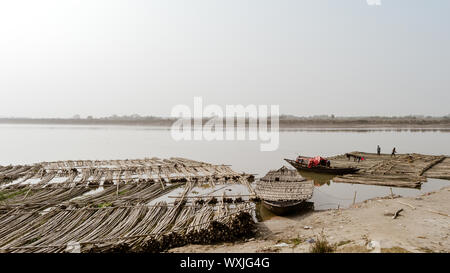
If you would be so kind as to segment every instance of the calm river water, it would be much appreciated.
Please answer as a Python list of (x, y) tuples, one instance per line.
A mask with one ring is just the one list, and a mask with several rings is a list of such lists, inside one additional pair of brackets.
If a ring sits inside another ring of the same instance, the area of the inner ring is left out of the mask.
[[(150, 157), (168, 158), (173, 157), (184, 157), (216, 164), (230, 164), (235, 171), (251, 173), (261, 176), (271, 169), (276, 169), (286, 164), (283, 158), (294, 158), (299, 154), (310, 156), (320, 155), (329, 156), (354, 151), (376, 152), (377, 145), (381, 146), (383, 152), (390, 152), (395, 146), (398, 153), (420, 153), (437, 155), (450, 154), (450, 132), (432, 131), (419, 132), (404, 130), (377, 130), (373, 131), (355, 130), (318, 130), (281, 131), (279, 149), (273, 152), (260, 152), (260, 141), (174, 141), (168, 128), (120, 126), (23, 125), (0, 124), (0, 165), (19, 164), (26, 164), (44, 161), (87, 159), (128, 159)], [(316, 177), (323, 184), (315, 189), (313, 200), (317, 209), (345, 207), (352, 203), (355, 190), (357, 194), (356, 202), (371, 198), (390, 194), (390, 189), (386, 187), (334, 183), (325, 177)], [(393, 188), (394, 194), (412, 196), (437, 189), (450, 184), (450, 181), (430, 179), (427, 183), (423, 183), (422, 190)]]

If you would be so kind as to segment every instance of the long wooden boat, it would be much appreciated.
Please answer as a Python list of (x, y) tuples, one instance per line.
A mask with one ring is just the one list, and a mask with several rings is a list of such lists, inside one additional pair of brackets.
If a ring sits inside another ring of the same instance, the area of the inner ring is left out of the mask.
[(308, 202), (304, 202), (311, 198), (313, 193), (314, 185), (312, 180), (307, 180), (300, 175), (296, 170), (291, 170), (285, 167), (283, 167), (278, 170), (271, 171), (262, 178), (257, 181), (255, 192), (262, 201), (263, 206), (272, 212), (278, 215), (288, 214), (301, 209), (305, 207)]
[(358, 169), (360, 168), (352, 167), (335, 167), (331, 166), (331, 167), (321, 165), (310, 167), (308, 167), (307, 163), (300, 163), (294, 160), (289, 159), (285, 159), (285, 161), (292, 165), (292, 166), (298, 170), (303, 171), (332, 174), (339, 175), (350, 174), (355, 173), (360, 170)]

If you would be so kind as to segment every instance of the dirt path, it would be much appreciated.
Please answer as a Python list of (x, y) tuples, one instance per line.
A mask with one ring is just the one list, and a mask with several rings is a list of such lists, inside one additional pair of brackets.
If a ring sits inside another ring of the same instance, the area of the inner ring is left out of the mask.
[[(310, 241), (323, 231), (329, 242), (337, 244), (337, 252), (450, 252), (450, 186), (437, 191), (425, 194), (419, 197), (383, 198), (377, 198), (360, 203), (349, 209), (331, 210), (316, 212), (311, 212), (304, 215), (284, 217), (275, 217), (269, 220), (258, 224), (260, 232), (256, 238), (243, 242), (230, 243), (214, 245), (189, 245), (184, 247), (173, 249), (169, 252), (239, 252), (243, 253), (264, 252), (309, 252), (311, 245)], [(397, 218), (393, 219), (392, 215), (400, 209), (404, 209)], [(285, 246), (275, 246), (281, 244)]]

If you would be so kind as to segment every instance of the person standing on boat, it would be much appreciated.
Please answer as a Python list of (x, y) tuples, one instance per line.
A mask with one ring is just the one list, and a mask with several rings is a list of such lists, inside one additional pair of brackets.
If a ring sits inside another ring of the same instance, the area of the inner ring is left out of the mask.
[(377, 146), (377, 154), (380, 155), (381, 153), (381, 148), (378, 144)]
[(391, 157), (394, 156), (395, 156), (396, 152), (396, 148), (394, 147), (392, 151)]

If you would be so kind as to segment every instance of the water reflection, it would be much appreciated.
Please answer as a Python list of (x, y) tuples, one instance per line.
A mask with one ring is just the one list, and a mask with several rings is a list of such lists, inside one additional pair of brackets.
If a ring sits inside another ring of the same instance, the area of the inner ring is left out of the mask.
[(353, 200), (356, 203), (362, 202), (366, 200), (375, 198), (389, 196), (392, 194), (407, 197), (414, 197), (426, 193), (438, 190), (442, 188), (450, 185), (450, 181), (439, 179), (428, 179), (428, 181), (423, 183), (420, 189), (405, 188), (381, 186), (357, 184), (340, 183), (336, 183), (331, 180), (329, 184), (325, 184), (315, 187), (313, 196), (311, 200), (315, 203), (315, 209), (318, 210), (343, 208), (347, 208), (353, 204)]
[(318, 173), (305, 171), (299, 171), (300, 174), (305, 178), (309, 180), (314, 180), (314, 185), (316, 186), (329, 185), (331, 184), (331, 180), (335, 177), (335, 175), (325, 174)]

